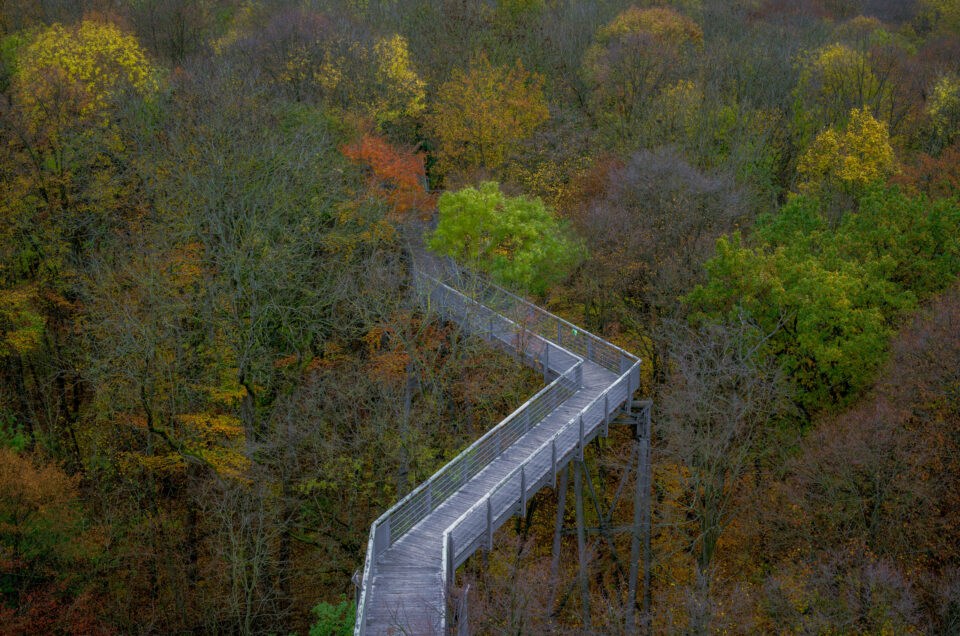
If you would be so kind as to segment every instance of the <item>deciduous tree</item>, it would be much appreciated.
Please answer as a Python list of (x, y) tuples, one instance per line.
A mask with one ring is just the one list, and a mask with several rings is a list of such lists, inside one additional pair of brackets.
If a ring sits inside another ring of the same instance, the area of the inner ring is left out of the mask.
[(387, 217), (394, 221), (399, 221), (416, 216), (424, 217), (435, 205), (435, 197), (426, 191), (427, 180), (425, 168), (426, 154), (411, 148), (399, 147), (378, 136), (367, 134), (355, 143), (341, 148), (344, 155), (353, 160), (366, 164), (369, 168), (368, 188), (371, 194), (386, 201), (390, 207)]
[(577, 272), (575, 296), (583, 306), (586, 325), (605, 333), (625, 332), (641, 335), (641, 346), (657, 381), (663, 380), (666, 364), (662, 338), (657, 335), (664, 319), (674, 318), (681, 309), (678, 299), (691, 291), (701, 277), (703, 264), (712, 254), (714, 243), (719, 236), (732, 230), (750, 216), (744, 198), (731, 178), (724, 174), (702, 172), (691, 165), (674, 149), (664, 148), (654, 151), (639, 151), (624, 161), (613, 159), (597, 160), (591, 171), (576, 181), (574, 188), (580, 199), (569, 203), (567, 213), (575, 230), (586, 241), (588, 256)]
[(663, 442), (662, 457), (683, 468), (676, 472), (682, 494), (672, 517), (665, 511), (662, 523), (677, 524), (687, 537), (687, 548), (695, 558), (696, 568), (688, 631), (697, 634), (708, 633), (710, 622), (710, 590), (713, 579), (713, 559), (721, 536), (738, 514), (738, 509), (751, 500), (742, 491), (750, 486), (746, 477), (759, 457), (766, 451), (764, 425), (784, 412), (788, 404), (778, 361), (763, 354), (764, 342), (775, 335), (773, 331), (760, 331), (751, 325), (741, 322), (730, 325), (705, 325), (698, 331), (680, 328), (671, 344), (672, 372), (668, 388), (661, 400), (662, 417), (658, 429)]
[(564, 226), (539, 198), (509, 197), (503, 194), (496, 182), (484, 182), (478, 188), (468, 187), (458, 191), (444, 193), (438, 201), (439, 221), (436, 230), (430, 239), (430, 247), (442, 254), (453, 256), (467, 265), (489, 273), (496, 279), (540, 294), (567, 273), (580, 257), (580, 246), (566, 234)]
[(648, 108), (655, 97), (677, 76), (680, 56), (685, 47), (701, 45), (703, 37), (700, 27), (689, 18), (667, 8), (639, 9), (632, 6), (596, 32), (596, 42), (585, 52), (583, 70), (592, 88), (592, 106), (594, 117), (612, 145), (617, 148), (630, 147), (643, 137), (640, 122), (646, 117)]
[(519, 141), (529, 136), (549, 115), (543, 92), (543, 78), (535, 74), (528, 73), (518, 61), (514, 66), (495, 66), (481, 53), (473, 59), (467, 68), (455, 70), (450, 79), (440, 87), (434, 111), (428, 118), (429, 124), (439, 139), (439, 152), (442, 169), (446, 172), (482, 167), (493, 170), (499, 168)]
[(881, 182), (895, 172), (897, 164), (886, 124), (873, 118), (866, 110), (854, 109), (850, 113), (848, 122), (841, 132), (832, 128), (818, 134), (799, 162), (797, 169), (801, 191), (812, 193), (837, 192), (853, 195), (861, 191), (870, 184)]

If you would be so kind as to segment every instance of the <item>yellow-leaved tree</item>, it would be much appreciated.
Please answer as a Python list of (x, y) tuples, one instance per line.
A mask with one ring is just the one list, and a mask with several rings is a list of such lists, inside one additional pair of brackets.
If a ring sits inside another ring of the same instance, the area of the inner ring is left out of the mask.
[(16, 169), (30, 178), (19, 183), (27, 188), (16, 197), (36, 195), (49, 207), (65, 213), (84, 213), (83, 206), (96, 210), (102, 216), (122, 199), (115, 190), (118, 180), (104, 177), (113, 159), (122, 153), (123, 147), (111, 108), (118, 103), (129, 105), (136, 100), (147, 100), (155, 95), (160, 85), (160, 72), (148, 59), (136, 39), (112, 24), (85, 21), (70, 27), (55, 24), (40, 32), (19, 51), (16, 72), (11, 85), (14, 107), (8, 113), (8, 121), (19, 143), (14, 154), (19, 165)]
[(37, 299), (35, 286), (30, 285), (18, 288), (0, 289), (0, 362), (7, 356), (28, 356), (40, 346), (43, 336), (43, 319), (34, 305)]
[(801, 180), (800, 187), (801, 191), (813, 194), (828, 191), (853, 194), (868, 185), (886, 178), (895, 172), (897, 164), (886, 123), (876, 120), (866, 109), (852, 109), (847, 124), (843, 129), (830, 128), (818, 134), (799, 162), (797, 170)]
[(126, 34), (113, 24), (84, 21), (77, 26), (68, 28), (56, 23), (40, 33), (19, 58), (18, 93), (22, 104), (39, 117), (55, 93), (62, 92), (66, 84), (76, 100), (77, 114), (84, 116), (102, 111), (122, 90), (131, 89), (143, 96), (152, 95), (159, 87), (158, 70), (151, 64), (136, 39)]
[(318, 103), (368, 118), (379, 128), (419, 116), (425, 108), (425, 83), (419, 75), (406, 38), (398, 34), (382, 36), (345, 29), (327, 15), (305, 8), (292, 6), (276, 12), (264, 10), (239, 12), (229, 33), (215, 43), (216, 50), (231, 55), (240, 53), (251, 58), (251, 62), (268, 80), (273, 89), (297, 102)]
[(932, 27), (935, 32), (960, 34), (960, 0), (920, 0), (919, 5), (919, 14)]
[(702, 43), (703, 35), (701, 29), (692, 19), (666, 7), (656, 7), (645, 9), (629, 7), (608, 24), (598, 29), (596, 36), (598, 45), (604, 46), (630, 35), (645, 33), (678, 47), (687, 42)]
[(936, 82), (933, 87), (925, 109), (934, 146), (938, 150), (950, 145), (960, 136), (960, 77), (950, 72), (940, 77)]
[(671, 9), (662, 7), (643, 9), (631, 7), (597, 30), (594, 44), (589, 47), (584, 55), (583, 72), (591, 91), (590, 104), (601, 133), (613, 146), (628, 149), (643, 145), (646, 128), (642, 123), (651, 113), (653, 100), (671, 83), (679, 77), (683, 53), (702, 45), (702, 30), (692, 19)]
[(827, 125), (842, 125), (852, 108), (863, 108), (864, 96), (874, 94), (878, 89), (878, 80), (873, 73), (864, 54), (844, 44), (835, 43), (823, 47), (809, 54), (804, 61), (799, 83), (795, 91), (796, 106), (795, 125), (807, 141), (818, 128)]
[[(130, 94), (144, 98), (155, 93), (160, 85), (157, 69), (150, 63), (136, 40), (111, 24), (87, 21), (68, 27), (57, 24), (18, 37), (7, 103), (3, 109), (4, 151), (0, 155), (0, 269), (0, 355), (0, 363), (35, 364), (33, 357), (71, 349), (67, 342), (73, 338), (75, 310), (71, 286), (77, 279), (77, 263), (96, 246), (92, 238), (107, 235), (133, 213), (131, 190), (135, 187), (124, 152), (124, 144), (111, 107), (118, 101), (130, 105)], [(63, 358), (67, 386), (76, 381), (69, 376), (77, 367)]]
[(411, 60), (407, 41), (403, 36), (396, 34), (391, 37), (381, 39), (374, 47), (376, 71), (375, 76), (380, 89), (375, 92), (375, 96), (368, 108), (378, 124), (396, 120), (402, 117), (412, 117), (421, 114), (425, 107), (425, 83), (418, 74)]
[(794, 127), (803, 144), (807, 144), (820, 129), (830, 126), (845, 126), (848, 114), (854, 109), (868, 109), (873, 116), (886, 122), (893, 136), (909, 126), (916, 116), (920, 97), (916, 92), (911, 70), (905, 61), (912, 56), (912, 44), (878, 27), (879, 23), (868, 19), (854, 19), (838, 29), (838, 34), (845, 36), (850, 43), (831, 43), (810, 52), (800, 58), (801, 70), (798, 83), (794, 91)]
[(521, 140), (530, 136), (536, 128), (548, 119), (549, 114), (543, 92), (543, 78), (537, 74), (527, 72), (519, 61), (512, 67), (492, 65), (485, 55), (479, 54), (466, 70), (456, 69), (451, 78), (440, 87), (437, 104), (428, 121), (439, 139), (440, 169), (446, 173), (454, 169), (469, 169), (479, 167), (498, 169)]

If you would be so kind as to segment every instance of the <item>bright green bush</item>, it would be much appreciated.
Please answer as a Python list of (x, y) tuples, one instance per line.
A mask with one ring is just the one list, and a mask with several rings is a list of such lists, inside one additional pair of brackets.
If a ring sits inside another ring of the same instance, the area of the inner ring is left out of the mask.
[(484, 182), (477, 188), (467, 187), (458, 191), (444, 193), (438, 201), (439, 223), (429, 242), (429, 248), (491, 275), (495, 280), (536, 293), (544, 293), (549, 286), (562, 278), (582, 258), (582, 247), (569, 236), (565, 227), (540, 199), (523, 196), (507, 197), (496, 182)]
[(0, 411), (0, 448), (11, 448), (16, 451), (23, 451), (27, 445), (27, 439), (23, 432), (23, 428), (16, 423), (15, 417), (6, 412)]
[(318, 620), (310, 626), (309, 636), (352, 636), (354, 629), (356, 610), (356, 604), (341, 597), (341, 601), (335, 605), (327, 602), (321, 602), (312, 609), (313, 613), (317, 616)]

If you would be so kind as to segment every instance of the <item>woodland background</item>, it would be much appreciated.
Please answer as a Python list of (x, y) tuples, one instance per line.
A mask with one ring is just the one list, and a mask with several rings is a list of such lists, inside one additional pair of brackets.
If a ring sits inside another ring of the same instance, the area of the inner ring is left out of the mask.
[[(652, 612), (644, 619), (654, 633), (960, 634), (960, 3), (956, 0), (597, 0), (0, 0), (0, 633), (116, 634), (175, 633), (348, 633), (353, 619), (351, 574), (362, 565), (370, 521), (535, 391), (538, 377), (418, 307), (408, 288), (404, 233), (433, 214), (440, 220), (431, 244), (645, 359), (643, 395), (655, 399)], [(626, 533), (593, 536), (588, 600), (574, 587), (577, 547), (564, 541), (561, 571), (548, 571), (556, 494), (545, 489), (523, 519), (500, 530), (486, 569), (468, 562), (460, 580), (472, 582), (472, 624), (481, 634), (619, 633), (626, 610)], [(587, 455), (604, 508), (632, 451), (622, 430)], [(589, 525), (629, 525), (631, 509), (619, 504), (607, 518), (588, 506)]]

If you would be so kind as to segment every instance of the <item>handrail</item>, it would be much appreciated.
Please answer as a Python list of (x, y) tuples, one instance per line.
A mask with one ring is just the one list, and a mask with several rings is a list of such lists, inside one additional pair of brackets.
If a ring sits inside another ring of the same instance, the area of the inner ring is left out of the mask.
[[(573, 419), (581, 418), (580, 445), (585, 443), (581, 417), (623, 383), (627, 382), (627, 400), (637, 386), (630, 382), (631, 375), (638, 375), (639, 359), (626, 351), (519, 297), (505, 289), (460, 268), (448, 260), (445, 269), (453, 272), (449, 284), (427, 273), (415, 264), (412, 268), (416, 290), (429, 298), (440, 289), (445, 300), (451, 295), (458, 300), (464, 315), (455, 314), (467, 331), (472, 328), (481, 332), (481, 336), (517, 347), (516, 341), (499, 336), (521, 336), (532, 332), (543, 348), (539, 356), (522, 349), (522, 354), (542, 364), (545, 372), (558, 372), (555, 379), (381, 515), (371, 526), (357, 609), (356, 636), (364, 634), (366, 622), (366, 605), (372, 583), (371, 578), (377, 557), (469, 480), (488, 466), (518, 439), (582, 386), (583, 361), (587, 359), (620, 376)], [(520, 472), (523, 491), (519, 496), (522, 508), (529, 485), (536, 491), (539, 487), (539, 477), (528, 485), (523, 478), (527, 467), (544, 449), (570, 430), (570, 422), (530, 455), (495, 487), (443, 532), (441, 575), (446, 595), (446, 584), (457, 558), (453, 537), (455, 528), (482, 504), (488, 503)], [(510, 426), (519, 421), (522, 414), (525, 418), (523, 432), (518, 435)], [(483, 324), (471, 325), (471, 318), (486, 318), (489, 330), (484, 333)], [(432, 281), (434, 286), (430, 293), (424, 294), (424, 281)], [(473, 298), (456, 287), (471, 288), (479, 298)], [(528, 320), (514, 321), (505, 314), (509, 311)], [(496, 452), (485, 446), (498, 436)], [(439, 303), (452, 314), (453, 303)], [(450, 475), (453, 482), (441, 486), (441, 480)], [(558, 367), (565, 359), (572, 363), (565, 368)], [(534, 419), (530, 414), (547, 408)], [(504, 445), (503, 436), (515, 436)], [(441, 611), (441, 620), (446, 623), (446, 612)], [(552, 458), (555, 476), (557, 457)], [(472, 317), (470, 308), (480, 308)], [(512, 517), (512, 499), (507, 509)], [(592, 435), (597, 427), (592, 427), (587, 435)], [(495, 321), (501, 329), (492, 328)]]
[(379, 517), (371, 526), (361, 583), (361, 588), (356, 609), (356, 615), (354, 631), (355, 636), (361, 636), (365, 630), (366, 618), (365, 606), (370, 585), (370, 574), (371, 566), (374, 556), (374, 540), (376, 532), (376, 526), (379, 520)]
[(479, 303), (505, 313), (501, 300), (510, 300), (510, 308), (517, 314), (525, 313), (527, 318), (533, 318), (528, 322), (524, 322), (524, 327), (570, 351), (620, 375), (638, 358), (619, 347), (520, 297), (498, 285), (460, 268), (455, 263), (449, 262), (444, 263), (445, 273), (452, 281), (455, 287), (461, 287), (465, 290), (479, 290)]
[[(603, 339), (540, 307), (500, 286), (469, 271), (458, 268), (460, 275), (470, 277), (485, 286), (493, 289), (499, 293), (507, 296), (516, 302), (535, 312), (559, 323), (567, 328), (576, 335), (582, 334), (586, 338), (607, 348), (611, 349), (635, 362), (638, 358), (620, 347)], [(539, 334), (547, 338), (553, 334)], [(615, 372), (621, 373), (623, 371), (619, 369)]]
[[(630, 379), (632, 375), (638, 374), (640, 362), (638, 359), (632, 366), (607, 387), (565, 425), (535, 450), (531, 452), (525, 460), (507, 475), (493, 488), (445, 529), (443, 535), (442, 567), (441, 574), (444, 593), (448, 590), (448, 583), (456, 566), (457, 552), (453, 537), (453, 533), (463, 522), (485, 506), (492, 509), (492, 498), (519, 475), (523, 477), (528, 467), (548, 449), (551, 449), (551, 462), (554, 475), (558, 464), (563, 458), (556, 455), (556, 442), (580, 424), (584, 414), (601, 403), (606, 404), (609, 394), (626, 380), (627, 384), (627, 400), (632, 393)], [(521, 479), (521, 491), (516, 498), (520, 502), (524, 501), (528, 490), (535, 492), (539, 489), (539, 479), (535, 474), (531, 483)], [(579, 448), (581, 452), (586, 438), (601, 426), (602, 419), (586, 433), (581, 427), (578, 446), (572, 447), (569, 452)], [(495, 530), (499, 525), (496, 520), (502, 515), (495, 511), (488, 511), (487, 515), (488, 531)], [(512, 496), (505, 509), (511, 510), (515, 502)], [(445, 628), (446, 614), (442, 614)], [(506, 518), (512, 516), (512, 512)]]
[[(551, 382), (505, 418), (387, 510), (371, 525), (358, 605), (355, 632), (359, 634), (363, 632), (366, 616), (365, 608), (370, 586), (371, 565), (380, 553), (391, 546), (411, 528), (455, 492), (459, 487), (438, 492), (441, 496), (435, 500), (433, 487), (444, 477), (456, 472), (461, 485), (477, 474), (508, 449), (511, 443), (521, 436), (578, 389), (581, 385), (583, 359), (558, 347), (548, 340), (539, 336), (546, 350), (555, 349), (573, 362)], [(554, 405), (535, 419), (527, 416), (522, 433), (510, 430), (510, 425), (518, 421), (521, 415), (531, 412), (544, 403)], [(474, 300), (427, 274), (416, 271), (417, 276), (426, 278), (470, 303), (479, 304)], [(499, 436), (497, 453), (480, 455), (477, 451), (495, 436)], [(526, 331), (512, 320), (485, 308), (518, 334)], [(546, 364), (561, 362), (561, 356), (548, 356)], [(470, 461), (470, 456), (480, 456), (483, 461), (479, 463)], [(408, 509), (413, 509), (409, 515), (398, 516)], [(513, 436), (505, 445), (502, 437)]]
[[(495, 436), (501, 435), (510, 424), (519, 419), (520, 414), (528, 413), (530, 409), (546, 396), (564, 392), (573, 393), (569, 386), (572, 382), (577, 389), (581, 385), (582, 359), (577, 356), (569, 356), (574, 359), (572, 364), (566, 369), (552, 382), (537, 393), (482, 436), (393, 506), (388, 512), (395, 514), (402, 508), (420, 496), (433, 493), (431, 487), (447, 475), (453, 472), (456, 465), (464, 462), (486, 442)], [(395, 532), (391, 522), (389, 546), (394, 544), (413, 524), (408, 525), (399, 532)], [(427, 502), (428, 513), (453, 493), (446, 493), (440, 500), (430, 496)], [(428, 275), (420, 274), (431, 279), (439, 285), (443, 285), (447, 290), (472, 302), (476, 302)], [(486, 461), (480, 469), (488, 464), (501, 453), (502, 449)], [(544, 346), (560, 349), (544, 339)], [(499, 317), (515, 327), (516, 324), (504, 317)], [(476, 470), (471, 477), (480, 471)]]

